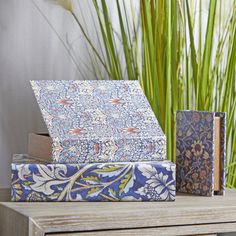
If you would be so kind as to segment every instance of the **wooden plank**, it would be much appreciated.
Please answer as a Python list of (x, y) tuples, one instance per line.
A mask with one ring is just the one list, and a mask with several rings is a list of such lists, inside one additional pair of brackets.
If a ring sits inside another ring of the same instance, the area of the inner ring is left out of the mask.
[(22, 213), (17, 212), (12, 209), (0, 204), (0, 235), (3, 236), (28, 236), (28, 217), (21, 214)]
[(29, 234), (26, 236), (45, 236), (45, 233), (43, 229), (38, 225), (37, 224), (32, 218), (29, 218), (29, 225), (28, 223)]
[(184, 225), (192, 226), (193, 225), (203, 225), (215, 224), (214, 226), (222, 223), (229, 224), (227, 223), (235, 224), (236, 220), (236, 191), (232, 190), (226, 190), (226, 196), (202, 197), (194, 196), (190, 195), (178, 194), (175, 202), (115, 202), (117, 203), (107, 202), (53, 202), (47, 203), (5, 202), (0, 203), (1, 208), (8, 209), (13, 218), (19, 216), (23, 216), (29, 219), (29, 228), (33, 230), (31, 235), (43, 235), (43, 233), (72, 232), (115, 230), (121, 230), (151, 228), (158, 228), (162, 229), (172, 227), (181, 227)]
[(31, 219), (26, 215), (17, 211), (13, 208), (11, 208), (1, 203), (5, 202), (9, 202), (10, 200), (10, 189), (0, 189), (0, 236), (4, 235), (5, 236), (44, 236), (45, 234), (39, 226)]
[(81, 232), (75, 233), (53, 234), (49, 234), (52, 236), (90, 236), (94, 235), (99, 236), (111, 236), (109, 235), (116, 236), (154, 236), (158, 235), (159, 236), (174, 236), (172, 235), (181, 236), (187, 235), (216, 236), (218, 232), (219, 233), (229, 233), (236, 232), (236, 223), (224, 223), (220, 224), (211, 224), (201, 225), (179, 226), (170, 227), (152, 228), (133, 229), (121, 230), (111, 230), (103, 231)]

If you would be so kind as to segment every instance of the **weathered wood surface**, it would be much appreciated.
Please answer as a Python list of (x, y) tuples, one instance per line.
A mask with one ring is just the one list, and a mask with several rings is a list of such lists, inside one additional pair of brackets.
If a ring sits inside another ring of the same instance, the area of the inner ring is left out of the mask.
[[(163, 232), (167, 235), (208, 234), (213, 234), (217, 232), (232, 232), (236, 231), (236, 191), (231, 190), (227, 190), (226, 196), (202, 197), (187, 195), (178, 195), (175, 202), (127, 202), (115, 203), (107, 202), (47, 203), (28, 203), (0, 202), (0, 211), (7, 209), (4, 214), (0, 214), (1, 223), (4, 217), (5, 226), (0, 228), (0, 235), (4, 235), (8, 236), (10, 234), (1, 234), (2, 228), (11, 227), (13, 221), (23, 221), (28, 220), (29, 235), (44, 235), (44, 233), (54, 233), (65, 232), (67, 236), (86, 235), (94, 235), (96, 230), (97, 235), (108, 235), (109, 231), (113, 235), (159, 235)], [(3, 195), (6, 201), (6, 191), (1, 191), (0, 194)], [(28, 235), (23, 233), (18, 235)], [(73, 232), (73, 234), (68, 233)]]
[[(225, 232), (223, 233), (231, 232), (236, 229), (236, 223), (234, 224), (228, 224), (222, 223), (224, 224), (217, 224), (215, 228), (215, 230), (216, 234), (212, 234), (212, 228), (213, 226), (208, 224), (204, 225), (200, 225), (180, 226), (167, 227), (155, 228), (151, 228), (133, 229), (121, 230), (117, 230), (97, 231), (95, 234), (95, 231), (90, 232), (70, 233), (66, 233), (62, 235), (64, 236), (90, 236), (94, 235), (99, 236), (150, 236), (174, 236), (172, 235), (179, 236), (186, 236), (184, 235), (193, 236), (199, 235), (202, 236), (214, 236), (218, 235), (216, 233)], [(61, 236), (61, 234), (48, 234), (51, 236)]]
[[(66, 233), (62, 235), (64, 236), (90, 236), (94, 235), (99, 236), (150, 236), (174, 236), (172, 235), (179, 236), (188, 236), (192, 235), (197, 236), (195, 235), (206, 236), (216, 236), (218, 232), (219, 233), (230, 233), (236, 230), (236, 223), (222, 223), (220, 224), (213, 225), (213, 224), (196, 225), (174, 226), (170, 227), (150, 228), (135, 229), (119, 230), (97, 231), (95, 235), (95, 231), (90, 232), (70, 233)], [(50, 234), (50, 236), (61, 236), (61, 234)], [(214, 231), (213, 229), (214, 226)], [(215, 232), (214, 234), (212, 233)]]

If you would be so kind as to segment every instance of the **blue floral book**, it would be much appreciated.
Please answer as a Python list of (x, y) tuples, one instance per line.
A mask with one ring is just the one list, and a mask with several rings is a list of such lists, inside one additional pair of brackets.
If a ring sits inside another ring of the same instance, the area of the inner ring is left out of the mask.
[(177, 191), (199, 195), (207, 196), (220, 195), (224, 195), (225, 189), (225, 147), (225, 131), (226, 127), (225, 122), (225, 113), (221, 113), (192, 111), (177, 111), (176, 122), (176, 153), (177, 157), (176, 161), (177, 175), (177, 184), (176, 182)]
[(14, 155), (13, 162), (11, 166), (12, 170), (12, 176), (11, 195), (12, 201), (174, 201), (176, 190), (175, 187), (175, 165), (169, 161), (139, 162), (99, 163), (75, 164), (56, 164), (41, 162), (26, 155), (19, 155)]
[(103, 162), (122, 162), (149, 161), (162, 160), (166, 158), (166, 138), (140, 86), (138, 81), (46, 81), (30, 81), (53, 143), (52, 159), (56, 163), (80, 163)]

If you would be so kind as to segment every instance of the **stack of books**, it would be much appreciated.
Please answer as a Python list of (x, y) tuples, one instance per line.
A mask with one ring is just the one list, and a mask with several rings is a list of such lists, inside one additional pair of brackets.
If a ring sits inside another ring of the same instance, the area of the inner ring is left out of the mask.
[(166, 139), (148, 102), (140, 86), (138, 81), (66, 81), (32, 81), (31, 84), (48, 130), (49, 134), (29, 134), (29, 146), (27, 155), (19, 154), (13, 156), (11, 195), (13, 201), (174, 201), (176, 192), (175, 165), (166, 159)]

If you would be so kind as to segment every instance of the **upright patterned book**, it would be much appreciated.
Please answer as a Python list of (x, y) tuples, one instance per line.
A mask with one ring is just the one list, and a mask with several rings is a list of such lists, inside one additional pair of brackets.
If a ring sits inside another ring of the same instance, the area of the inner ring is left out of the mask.
[(207, 196), (220, 195), (224, 195), (225, 185), (225, 157), (226, 153), (225, 134), (226, 129), (225, 120), (225, 113), (213, 112), (187, 111), (177, 111), (176, 123), (176, 150), (177, 160), (176, 164), (177, 172), (177, 191), (199, 195)]
[[(106, 162), (153, 161), (165, 159), (166, 155), (166, 138), (158, 123), (154, 114), (140, 86), (138, 81), (53, 81), (45, 81), (32, 81), (31, 83), (40, 108), (52, 140), (52, 158), (55, 163), (77, 163)], [(49, 149), (46, 153), (50, 153)]]
[(135, 162), (103, 163), (69, 164), (64, 164), (46, 163), (34, 158), (24, 155), (14, 155), (13, 162), (11, 166), (12, 170), (12, 178), (11, 193), (12, 201), (173, 201), (175, 198), (175, 165), (169, 161)]

